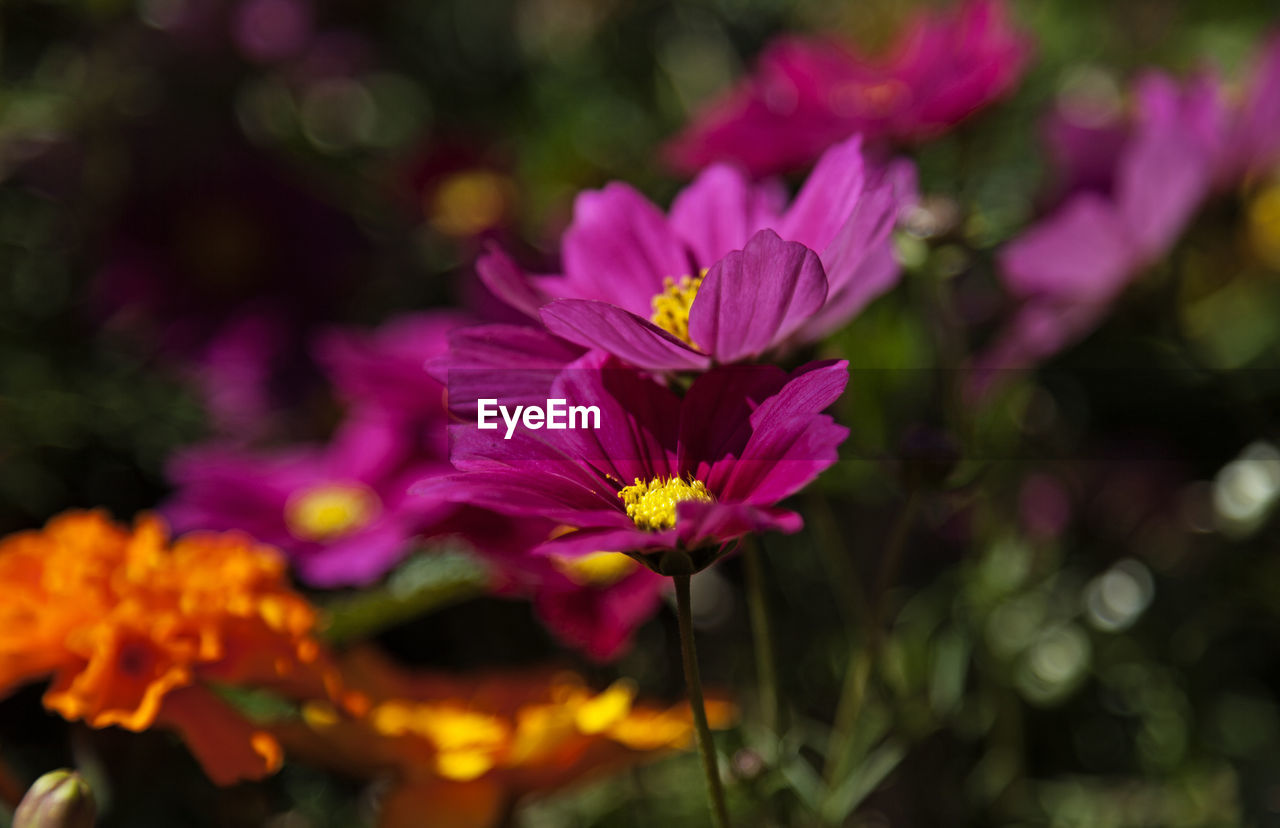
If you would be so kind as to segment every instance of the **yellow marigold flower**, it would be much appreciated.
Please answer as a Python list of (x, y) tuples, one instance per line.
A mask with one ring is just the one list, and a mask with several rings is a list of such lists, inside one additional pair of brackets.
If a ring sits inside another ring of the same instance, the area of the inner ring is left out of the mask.
[(284, 561), (276, 552), (239, 533), (192, 533), (171, 542), (161, 521), (145, 516), (130, 530), (113, 522), (102, 511), (69, 512), (50, 521), (43, 530), (19, 533), (0, 540), (0, 695), (28, 680), (52, 676), (44, 706), (71, 720), (82, 720), (93, 727), (119, 726), (137, 732), (157, 725), (179, 731), (212, 780), (222, 785), (275, 772), (281, 764), (283, 751), (275, 737), (234, 710), (216, 694), (214, 687), (251, 686), (294, 698), (340, 700), (338, 673), (315, 638), (316, 612), (288, 586)]
[[(578, 676), (567, 672), (511, 673), (465, 678), (404, 671), (370, 650), (353, 652), (342, 667), (348, 685), (361, 691), (368, 702), (368, 713), (351, 717), (324, 703), (306, 705), (301, 721), (280, 724), (275, 731), (291, 751), (355, 776), (390, 776), (394, 784), (382, 802), (380, 828), (489, 828), (500, 824), (522, 798), (556, 790), (583, 778), (614, 772), (667, 751), (685, 749), (693, 744), (693, 724), (688, 706), (661, 707), (637, 702), (635, 686), (623, 680), (597, 693)], [(708, 699), (708, 716), (713, 727), (726, 727), (736, 714), (733, 706), (722, 700)]]

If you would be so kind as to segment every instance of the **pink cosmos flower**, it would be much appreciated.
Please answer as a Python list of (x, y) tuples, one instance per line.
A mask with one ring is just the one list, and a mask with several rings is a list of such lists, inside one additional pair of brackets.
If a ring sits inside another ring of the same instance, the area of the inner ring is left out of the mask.
[(379, 417), (363, 417), (346, 422), (327, 444), (259, 452), (217, 445), (194, 447), (175, 456), (169, 474), (178, 492), (162, 511), (178, 531), (240, 529), (287, 552), (302, 580), (319, 587), (362, 585), (376, 580), (409, 553), (412, 538), (429, 533), (456, 511), (452, 504), (406, 496), (409, 484), (448, 466), (415, 443), (397, 421)]
[[(511, 518), (488, 510), (406, 494), (411, 483), (449, 473), (445, 387), (426, 372), (425, 363), (440, 359), (450, 337), (465, 338), (498, 326), (466, 327), (475, 320), (461, 313), (438, 312), (400, 317), (372, 332), (336, 330), (319, 337), (316, 356), (347, 409), (346, 419), (328, 442), (258, 451), (220, 443), (192, 448), (174, 457), (169, 474), (178, 491), (163, 510), (176, 528), (187, 529), (238, 529), (287, 552), (302, 580), (319, 587), (360, 586), (378, 579), (399, 562), (420, 539), (458, 536), (470, 544), (493, 568), (495, 593), (531, 601), (538, 616), (558, 638), (598, 660), (612, 659), (625, 650), (635, 629), (658, 609), (665, 580), (621, 555), (576, 561), (528, 555), (529, 549), (549, 539), (558, 529), (554, 522)], [(530, 345), (529, 335), (552, 343), (554, 338), (536, 329), (515, 327), (506, 348)], [(575, 348), (548, 354), (559, 367), (580, 354)], [(546, 398), (551, 378), (527, 390)], [(495, 354), (491, 365), (506, 364)]]
[[(697, 377), (684, 397), (601, 352), (591, 352), (565, 369), (553, 386), (553, 395), (575, 404), (589, 404), (600, 408), (599, 429), (517, 430), (509, 440), (469, 423), (452, 425), (453, 459), (461, 473), (422, 482), (414, 490), (425, 498), (445, 498), (520, 517), (538, 517), (571, 529), (536, 547), (542, 553), (577, 559), (603, 551), (628, 553), (660, 573), (671, 574), (688, 565), (700, 570), (715, 560), (729, 543), (748, 533), (769, 530), (796, 532), (802, 525), (798, 514), (778, 507), (778, 502), (801, 489), (837, 460), (837, 448), (849, 432), (822, 412), (840, 396), (847, 382), (847, 362), (811, 364), (790, 375), (774, 366), (733, 366), (718, 368)], [(691, 557), (682, 564), (667, 555), (674, 550)]]
[[(990, 384), (998, 371), (1025, 368), (1073, 343), (1094, 327), (1121, 292), (1148, 267), (1166, 256), (1202, 204), (1215, 192), (1232, 187), (1251, 172), (1266, 168), (1280, 159), (1280, 39), (1274, 39), (1259, 60), (1239, 106), (1230, 105), (1223, 84), (1207, 72), (1182, 85), (1158, 72), (1143, 76), (1135, 87), (1135, 110), (1130, 121), (1081, 126), (1060, 113), (1050, 123), (1050, 143), (1065, 172), (1067, 196), (1056, 210), (1001, 251), (1000, 266), (1006, 287), (1022, 304), (1008, 329), (978, 363), (978, 390)], [(1115, 148), (1109, 158), (1101, 150)]]
[(831, 38), (790, 36), (777, 40), (761, 54), (755, 72), (705, 111), (665, 149), (670, 165), (689, 173), (716, 161), (732, 160), (759, 176), (801, 167), (813, 161), (827, 148), (855, 133), (871, 139), (914, 140), (933, 137), (1009, 92), (1021, 76), (1031, 53), (1029, 40), (1013, 28), (1001, 0), (971, 0), (946, 14), (919, 13), (884, 58), (870, 58)]
[(860, 139), (852, 138), (827, 151), (790, 206), (775, 184), (753, 185), (741, 171), (726, 165), (711, 166), (677, 197), (667, 215), (629, 186), (619, 183), (578, 195), (572, 223), (562, 239), (563, 275), (527, 275), (504, 253), (492, 247), (476, 266), (491, 292), (544, 323), (553, 334), (581, 347), (604, 350), (633, 365), (653, 371), (701, 371), (713, 364), (754, 360), (817, 339), (839, 327), (895, 282), (900, 271), (889, 238), (900, 209), (914, 197), (914, 170), (901, 162), (882, 170), (870, 168), (863, 156)]

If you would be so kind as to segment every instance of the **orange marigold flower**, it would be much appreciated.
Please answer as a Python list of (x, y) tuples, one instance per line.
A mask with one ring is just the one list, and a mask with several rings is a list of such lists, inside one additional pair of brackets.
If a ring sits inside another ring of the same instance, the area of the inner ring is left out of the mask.
[(190, 533), (171, 542), (161, 521), (142, 517), (132, 530), (112, 522), (102, 511), (68, 512), (50, 521), (43, 530), (18, 533), (0, 541), (0, 696), (27, 680), (52, 677), (43, 704), (70, 720), (82, 720), (94, 727), (118, 726), (137, 732), (157, 725), (178, 731), (211, 778), (220, 785), (265, 776), (280, 768), (283, 752), (275, 737), (221, 700), (218, 687), (252, 686), (295, 699), (339, 699), (339, 674), (314, 636), (317, 612), (288, 585), (284, 560), (274, 551), (239, 533)]
[[(584, 778), (614, 772), (665, 752), (692, 747), (694, 730), (688, 705), (665, 707), (637, 703), (635, 686), (623, 680), (598, 693), (590, 689), (579, 675), (567, 672), (509, 673), (466, 678), (403, 671), (370, 650), (351, 652), (343, 666), (343, 676), (367, 701), (367, 712), (353, 718), (324, 703), (312, 703), (303, 707), (302, 721), (284, 723), (275, 730), (290, 751), (355, 776), (386, 776), (393, 780), (381, 806), (380, 828), (489, 828), (502, 823), (521, 798), (558, 789)], [(737, 714), (733, 706), (722, 699), (708, 699), (707, 710), (712, 727), (726, 727)]]

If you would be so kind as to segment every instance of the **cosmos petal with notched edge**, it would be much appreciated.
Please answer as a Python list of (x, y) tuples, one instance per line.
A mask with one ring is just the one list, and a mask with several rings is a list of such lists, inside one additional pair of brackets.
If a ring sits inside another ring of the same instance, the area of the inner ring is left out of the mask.
[(727, 363), (759, 357), (783, 342), (821, 308), (827, 296), (827, 280), (817, 254), (798, 243), (784, 241), (771, 230), (762, 230), (752, 237), (743, 250), (728, 254), (710, 270), (700, 287), (689, 314), (689, 337), (718, 362)]
[(602, 350), (640, 368), (661, 372), (705, 369), (711, 363), (707, 356), (692, 349), (663, 329), (629, 311), (607, 302), (575, 299), (561, 299), (542, 307), (541, 318), (549, 331), (582, 347)]
[(722, 497), (758, 505), (775, 502), (796, 492), (837, 460), (837, 448), (848, 435), (848, 430), (820, 412), (834, 403), (845, 390), (848, 380), (848, 362), (824, 363), (799, 373), (778, 392), (762, 403), (751, 416), (752, 434), (740, 457), (719, 462), (728, 469), (713, 468), (713, 475), (724, 475), (724, 483), (720, 490)]

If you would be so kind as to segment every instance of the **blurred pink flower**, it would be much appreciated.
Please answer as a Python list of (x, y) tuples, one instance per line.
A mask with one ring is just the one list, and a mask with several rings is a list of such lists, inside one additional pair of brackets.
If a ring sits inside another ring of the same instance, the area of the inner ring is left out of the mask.
[(1257, 63), (1238, 104), (1232, 104), (1222, 82), (1206, 72), (1182, 84), (1161, 73), (1147, 73), (1136, 83), (1134, 111), (1128, 121), (1081, 125), (1059, 112), (1050, 120), (1048, 133), (1053, 154), (1063, 164), (1065, 197), (1058, 208), (1000, 251), (1000, 269), (1006, 288), (1021, 304), (1008, 328), (978, 362), (975, 388), (986, 388), (1001, 371), (1025, 369), (1088, 334), (1131, 281), (1168, 254), (1196, 212), (1212, 193), (1231, 188), (1253, 172), (1266, 169), (1280, 158), (1280, 40), (1273, 38)]
[(773, 42), (760, 57), (755, 71), (720, 100), (711, 104), (665, 149), (668, 162), (681, 171), (693, 172), (714, 161), (733, 160), (758, 176), (805, 166), (819, 156), (826, 148), (856, 133), (871, 139), (914, 140), (932, 138), (1010, 91), (1021, 76), (1031, 52), (1030, 40), (1012, 27), (1002, 0), (968, 0), (960, 7), (946, 14), (918, 14), (884, 58), (872, 58), (828, 37), (786, 37)]
[[(467, 327), (476, 320), (458, 311), (399, 316), (375, 331), (329, 330), (316, 339), (316, 356), (346, 410), (345, 419), (327, 443), (254, 450), (221, 442), (190, 448), (172, 459), (169, 473), (177, 491), (163, 511), (179, 529), (241, 530), (286, 552), (302, 580), (319, 588), (370, 584), (391, 569), (422, 539), (455, 535), (470, 544), (493, 567), (496, 593), (532, 601), (536, 614), (558, 638), (598, 660), (612, 659), (625, 650), (633, 631), (659, 608), (664, 580), (622, 555), (583, 563), (529, 554), (529, 550), (555, 536), (557, 524), (529, 518), (518, 519), (439, 498), (410, 497), (409, 485), (453, 473), (448, 456), (446, 388), (425, 369), (442, 358), (451, 339), (466, 339), (476, 331), (511, 329), (516, 347), (525, 341), (520, 334), (550, 339), (536, 328), (508, 326)], [(227, 394), (237, 389), (236, 378), (250, 376), (262, 366), (254, 361), (254, 333), (271, 333), (248, 325), (243, 349), (229, 347), (220, 364)], [(566, 363), (577, 351), (557, 352), (549, 365)], [(550, 379), (535, 387), (546, 397)], [(252, 382), (240, 392), (253, 394)]]

